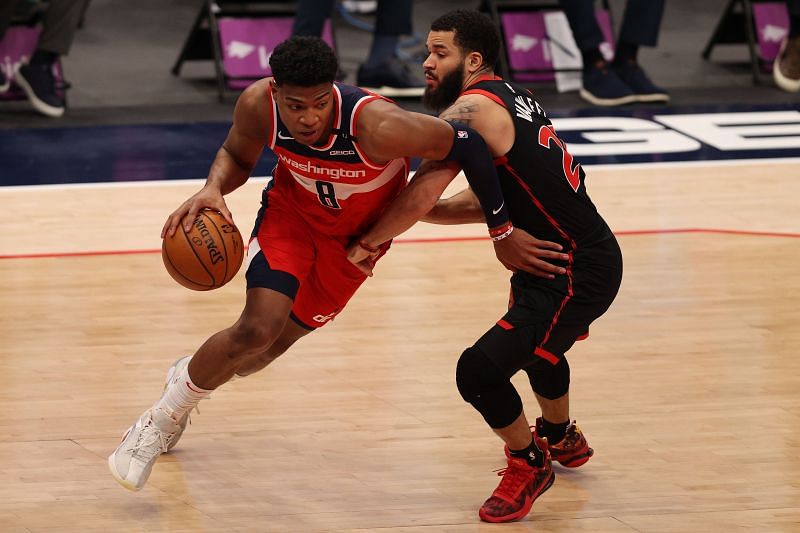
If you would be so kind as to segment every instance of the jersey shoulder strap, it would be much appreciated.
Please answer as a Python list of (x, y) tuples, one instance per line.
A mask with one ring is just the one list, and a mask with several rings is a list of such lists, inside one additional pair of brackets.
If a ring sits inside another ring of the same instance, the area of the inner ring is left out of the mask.
[(518, 84), (497, 78), (479, 81), (466, 89), (462, 94), (480, 94), (505, 107), (516, 123), (519, 119), (524, 122), (550, 125), (551, 123), (544, 110), (539, 104), (530, 90)]

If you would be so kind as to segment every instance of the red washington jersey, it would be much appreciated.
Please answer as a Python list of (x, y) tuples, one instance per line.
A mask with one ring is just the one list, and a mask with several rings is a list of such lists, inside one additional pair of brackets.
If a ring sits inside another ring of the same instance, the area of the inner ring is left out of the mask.
[(335, 83), (333, 87), (334, 122), (332, 133), (324, 144), (307, 146), (292, 139), (280, 117), (277, 106), (269, 91), (274, 119), (267, 133), (269, 146), (279, 159), (274, 172), (274, 183), (268, 195), (269, 203), (277, 202), (297, 212), (314, 231), (340, 238), (361, 234), (369, 228), (388, 204), (406, 185), (409, 169), (409, 158), (398, 158), (383, 164), (372, 163), (359, 147), (357, 126), (358, 116), (365, 106), (382, 97), (353, 86)]

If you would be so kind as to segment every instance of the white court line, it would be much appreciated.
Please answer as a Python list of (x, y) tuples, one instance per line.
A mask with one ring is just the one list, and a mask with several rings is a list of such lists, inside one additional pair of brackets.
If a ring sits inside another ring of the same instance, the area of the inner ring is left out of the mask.
[[(193, 179), (157, 180), (149, 181), (143, 181), (141, 180), (133, 181), (93, 182), (85, 183), (75, 183), (53, 184), (1, 186), (0, 187), (0, 194), (4, 191), (24, 191), (29, 190), (34, 191), (58, 189), (91, 189), (129, 187), (133, 188), (144, 187), (154, 187), (187, 184), (195, 184), (205, 182), (205, 178), (195, 178)], [(249, 178), (253, 180), (260, 179), (266, 179), (266, 177), (254, 177)]]
[[(587, 171), (595, 170), (611, 170), (649, 168), (676, 168), (715, 167), (722, 166), (726, 167), (747, 166), (755, 164), (784, 165), (800, 164), (800, 157), (789, 157), (785, 158), (765, 158), (743, 159), (713, 160), (684, 161), (655, 162), (582, 165)], [(128, 187), (154, 187), (187, 184), (201, 184), (205, 182), (205, 178), (161, 180), (145, 181), (141, 180), (133, 181), (125, 181), (57, 184), (29, 185), (0, 186), (0, 194), (4, 191), (36, 191), (52, 189), (82, 189)], [(270, 176), (251, 176), (248, 181), (267, 180)]]

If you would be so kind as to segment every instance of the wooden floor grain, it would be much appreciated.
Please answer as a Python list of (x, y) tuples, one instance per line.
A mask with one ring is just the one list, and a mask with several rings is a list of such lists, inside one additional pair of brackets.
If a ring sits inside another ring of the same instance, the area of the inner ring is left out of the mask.
[[(503, 314), (508, 280), (486, 240), (398, 242), (336, 322), (307, 337), (263, 373), (224, 386), (203, 403), (178, 447), (159, 461), (145, 490), (134, 494), (119, 487), (108, 472), (106, 458), (127, 426), (158, 397), (168, 364), (235, 319), (243, 302), (243, 277), (210, 294), (187, 291), (168, 278), (157, 253), (20, 257), (26, 255), (157, 249), (162, 220), (197, 183), (89, 188), (0, 189), (7, 215), (0, 244), (3, 309), (0, 330), (0, 532), (95, 531), (287, 531), (440, 532), (513, 531), (661, 532), (800, 531), (800, 269), (800, 215), (796, 207), (800, 166), (777, 163), (772, 168), (719, 166), (614, 169), (591, 172), (591, 196), (619, 234), (625, 260), (624, 285), (612, 309), (592, 326), (590, 339), (571, 350), (573, 412), (597, 454), (576, 471), (556, 467), (556, 482), (522, 522), (501, 526), (480, 523), (476, 511), (500, 480), (493, 471), (503, 466), (502, 444), (457, 393), (453, 374), (458, 355)], [(248, 232), (260, 185), (254, 182), (230, 200), (239, 224)], [(484, 235), (479, 225), (456, 229), (419, 225), (405, 238), (435, 239)], [(708, 232), (636, 234), (637, 230), (693, 229), (734, 230), (745, 234)], [(514, 378), (533, 417), (536, 405), (522, 375)], [(781, 232), (784, 236), (753, 235), (745, 232)]]

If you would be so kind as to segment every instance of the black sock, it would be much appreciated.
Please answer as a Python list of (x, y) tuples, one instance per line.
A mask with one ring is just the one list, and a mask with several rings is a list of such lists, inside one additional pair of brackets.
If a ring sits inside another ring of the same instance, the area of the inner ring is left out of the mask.
[(619, 42), (615, 52), (614, 64), (621, 65), (625, 63), (637, 63), (638, 45), (623, 42)]
[(604, 58), (598, 46), (590, 49), (581, 51), (583, 62), (583, 71), (586, 72), (595, 68), (597, 68), (597, 64), (604, 61)]
[(37, 49), (32, 56), (29, 64), (32, 66), (44, 67), (52, 65), (58, 58), (58, 54)]
[(530, 466), (537, 467), (542, 467), (544, 464), (544, 453), (539, 449), (534, 440), (532, 440), (531, 444), (527, 447), (521, 450), (509, 450), (512, 457), (522, 458), (526, 460)]
[(546, 437), (549, 444), (556, 444), (562, 440), (563, 440), (570, 423), (569, 418), (566, 422), (558, 423), (552, 423), (543, 418), (542, 419), (541, 426), (537, 430), (538, 437)]

